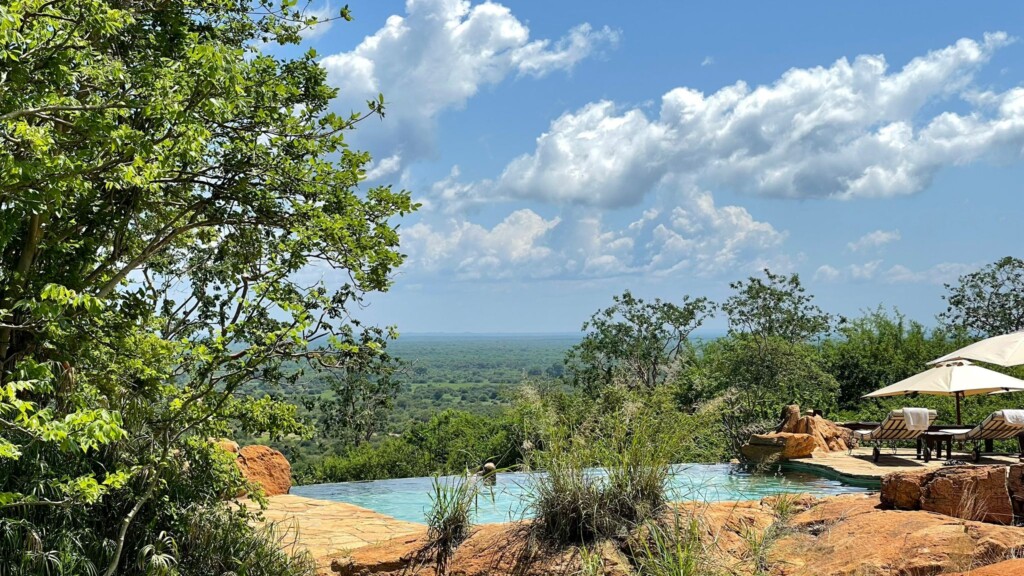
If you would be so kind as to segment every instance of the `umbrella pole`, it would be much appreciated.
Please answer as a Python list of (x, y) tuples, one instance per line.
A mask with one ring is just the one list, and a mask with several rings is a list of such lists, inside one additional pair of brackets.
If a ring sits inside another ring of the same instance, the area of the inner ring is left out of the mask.
[(961, 393), (955, 393), (956, 405), (956, 420), (957, 426), (961, 426)]

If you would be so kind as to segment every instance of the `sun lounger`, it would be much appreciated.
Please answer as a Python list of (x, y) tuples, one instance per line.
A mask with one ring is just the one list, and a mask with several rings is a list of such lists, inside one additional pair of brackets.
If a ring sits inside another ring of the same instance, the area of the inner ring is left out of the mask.
[(1016, 438), (1020, 439), (1024, 432), (1024, 410), (1001, 410), (991, 413), (980, 425), (968, 430), (961, 430), (955, 429), (942, 431), (951, 433), (953, 442), (974, 442), (973, 454), (975, 463), (980, 459), (982, 451), (981, 446), (983, 441), (1006, 440)]
[(927, 410), (926, 424), (923, 420), (915, 430), (908, 427), (907, 416), (915, 410), (924, 410), (922, 409), (910, 409), (906, 408), (892, 411), (877, 428), (866, 431), (853, 431), (854, 438), (861, 442), (873, 442), (872, 462), (878, 462), (880, 455), (880, 444), (884, 441), (916, 440), (925, 432), (938, 415), (934, 410)]

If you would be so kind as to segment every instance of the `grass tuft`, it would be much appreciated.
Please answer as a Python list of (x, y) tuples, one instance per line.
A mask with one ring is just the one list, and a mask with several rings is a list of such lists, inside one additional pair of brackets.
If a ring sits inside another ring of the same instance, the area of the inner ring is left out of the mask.
[(472, 524), (471, 517), (477, 493), (476, 484), (463, 477), (445, 480), (435, 476), (433, 480), (433, 493), (431, 497), (432, 506), (427, 516), (428, 532), (428, 549), (433, 551), (438, 573), (444, 573), (455, 550), (469, 535)]

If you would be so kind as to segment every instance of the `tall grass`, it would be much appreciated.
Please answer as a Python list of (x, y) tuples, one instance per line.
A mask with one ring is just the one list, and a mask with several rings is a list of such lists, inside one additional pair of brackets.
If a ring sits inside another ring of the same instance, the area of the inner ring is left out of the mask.
[(698, 519), (695, 515), (684, 519), (676, 512), (672, 524), (667, 526), (662, 523), (652, 522), (648, 523), (645, 537), (640, 542), (631, 547), (631, 555), (639, 576), (709, 576), (715, 573), (711, 561), (711, 556), (706, 550), (701, 538), (701, 531)]
[(471, 514), (475, 505), (478, 487), (476, 483), (464, 477), (445, 480), (435, 476), (432, 483), (431, 507), (427, 515), (428, 533), (428, 548), (433, 552), (438, 572), (444, 573), (450, 560), (456, 549), (469, 535), (472, 524)]
[(578, 544), (590, 542), (598, 538), (624, 538), (644, 523), (657, 517), (663, 512), (667, 501), (666, 491), (671, 462), (653, 426), (642, 415), (628, 420), (624, 419), (600, 437), (590, 437), (583, 441), (577, 439), (551, 443), (545, 461), (545, 472), (535, 479), (528, 506), (535, 517), (540, 534), (547, 541), (560, 544)]

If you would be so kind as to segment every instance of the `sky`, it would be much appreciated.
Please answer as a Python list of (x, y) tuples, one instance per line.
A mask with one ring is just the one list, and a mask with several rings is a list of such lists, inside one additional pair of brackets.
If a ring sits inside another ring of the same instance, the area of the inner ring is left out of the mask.
[[(943, 307), (944, 284), (1021, 249), (1024, 214), (1024, 4), (1017, 2), (713, 2), (568, 0), (495, 3), (451, 0), (348, 0), (355, 21), (331, 21), (307, 31), (304, 45), (315, 48), (330, 84), (340, 89), (333, 108), (342, 113), (364, 110), (366, 99), (384, 93), (387, 117), (365, 121), (351, 135), (350, 144), (373, 155), (364, 187), (388, 185), (409, 191), (422, 208), (398, 222), (405, 262), (396, 272), (390, 292), (371, 296), (360, 318), (407, 332), (571, 332), (626, 288), (643, 298), (679, 301), (685, 294), (721, 301), (731, 293), (728, 284), (768, 268), (777, 273), (797, 273), (822, 309), (849, 316), (884, 305), (932, 326)], [(310, 11), (336, 14), (342, 2), (313, 0)], [(724, 317), (707, 323), (711, 331), (725, 327)]]

